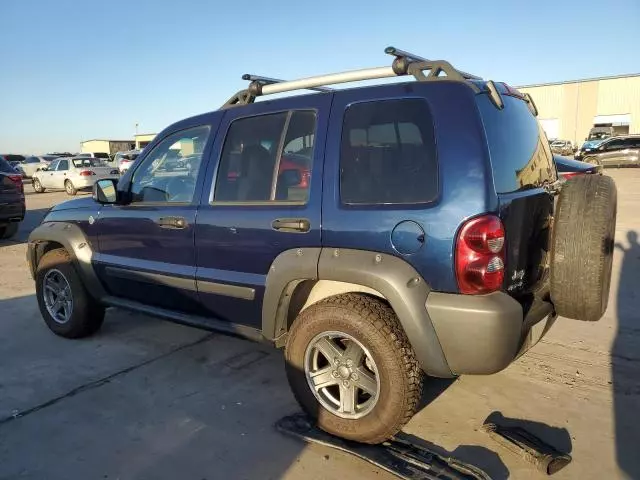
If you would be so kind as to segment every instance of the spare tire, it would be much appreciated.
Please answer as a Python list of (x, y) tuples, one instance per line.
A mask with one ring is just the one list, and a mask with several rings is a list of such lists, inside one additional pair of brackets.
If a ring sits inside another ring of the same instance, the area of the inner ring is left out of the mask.
[(583, 321), (597, 321), (602, 317), (607, 307), (608, 302), (612, 264), (617, 206), (617, 193), (614, 181), (609, 176), (593, 175), (581, 175), (570, 179), (563, 185), (556, 207), (551, 256), (550, 294), (557, 313), (562, 316)]

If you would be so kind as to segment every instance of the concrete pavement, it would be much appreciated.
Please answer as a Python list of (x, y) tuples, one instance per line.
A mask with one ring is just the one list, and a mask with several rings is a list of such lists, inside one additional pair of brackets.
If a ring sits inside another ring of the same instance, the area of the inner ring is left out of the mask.
[[(317, 446), (307, 446), (278, 434), (271, 426), (279, 418), (298, 409), (286, 382), (281, 353), (252, 343), (111, 309), (101, 332), (90, 339), (71, 341), (53, 336), (43, 324), (35, 300), (33, 283), (26, 268), (24, 239), (49, 206), (67, 198), (63, 192), (27, 195), (29, 214), (15, 242), (0, 242), (0, 478), (67, 479), (154, 479), (281, 478), (294, 479), (395, 478), (350, 456)], [(640, 216), (640, 170), (606, 171), (617, 181), (619, 196), (617, 229), (610, 303), (606, 316), (599, 322), (589, 323), (560, 319), (541, 343), (505, 371), (489, 377), (462, 377), (456, 381), (428, 380), (424, 407), (405, 429), (407, 434), (486, 469), (495, 478), (543, 478), (532, 467), (491, 441), (479, 428), (491, 413), (525, 421), (526, 426), (545, 439), (572, 452), (574, 462), (554, 477), (560, 479), (640, 478), (640, 419), (640, 305), (637, 286), (640, 281)]]

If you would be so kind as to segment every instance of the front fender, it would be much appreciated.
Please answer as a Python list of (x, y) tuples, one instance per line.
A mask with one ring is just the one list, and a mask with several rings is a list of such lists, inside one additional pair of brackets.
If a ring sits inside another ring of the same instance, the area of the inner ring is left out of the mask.
[(35, 278), (38, 262), (52, 243), (60, 245), (67, 250), (77, 271), (89, 293), (98, 301), (107, 295), (92, 265), (93, 249), (91, 243), (86, 237), (83, 231), (76, 224), (69, 222), (45, 222), (32, 231), (28, 240), (27, 259), (32, 276)]

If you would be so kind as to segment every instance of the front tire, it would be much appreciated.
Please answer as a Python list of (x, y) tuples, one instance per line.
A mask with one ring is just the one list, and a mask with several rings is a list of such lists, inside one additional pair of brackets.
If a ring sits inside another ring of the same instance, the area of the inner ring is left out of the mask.
[(72, 182), (70, 180), (66, 180), (64, 184), (66, 193), (71, 196), (75, 196), (77, 194), (77, 190), (74, 186)]
[(36, 274), (36, 294), (40, 310), (44, 320), (49, 329), (57, 335), (67, 338), (79, 338), (91, 335), (98, 331), (102, 325), (105, 313), (105, 309), (89, 295), (84, 286), (72, 263), (69, 253), (63, 248), (48, 251), (42, 258), (38, 264)]
[(32, 182), (33, 190), (34, 188), (35, 193), (42, 193), (46, 190), (42, 187), (42, 185), (39, 179), (38, 178), (34, 178)]
[(303, 409), (318, 422), (319, 427), (332, 434), (348, 439), (371, 444), (381, 443), (396, 434), (416, 413), (422, 390), (423, 374), (407, 338), (392, 309), (381, 300), (365, 295), (351, 293), (330, 297), (304, 310), (295, 321), (290, 332), (285, 352), (287, 377), (294, 394)]

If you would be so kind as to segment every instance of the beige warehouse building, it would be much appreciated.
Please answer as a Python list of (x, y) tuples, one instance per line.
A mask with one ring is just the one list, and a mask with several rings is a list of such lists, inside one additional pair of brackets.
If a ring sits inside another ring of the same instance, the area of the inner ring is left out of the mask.
[(114, 154), (120, 151), (125, 151), (130, 150), (135, 146), (135, 142), (131, 140), (118, 140), (96, 139), (81, 141), (81, 153), (106, 153), (110, 155)]
[(569, 140), (581, 144), (594, 126), (612, 126), (616, 134), (640, 133), (640, 73), (631, 75), (617, 76), (517, 87), (520, 91), (531, 95), (538, 109), (538, 118), (548, 137)]

